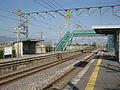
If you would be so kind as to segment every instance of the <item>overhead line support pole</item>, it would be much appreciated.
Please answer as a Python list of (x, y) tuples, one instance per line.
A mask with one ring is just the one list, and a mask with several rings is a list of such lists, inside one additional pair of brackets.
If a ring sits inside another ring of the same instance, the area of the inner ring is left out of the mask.
[(21, 8), (19, 8), (18, 13), (18, 30), (17, 28), (18, 32), (18, 39), (16, 40), (20, 41), (20, 35), (21, 23)]
[(71, 12), (70, 14), (70, 9), (68, 9), (68, 27), (70, 31), (70, 27), (71, 21), (70, 23), (70, 18)]
[(21, 8), (19, 8), (18, 13), (18, 22), (17, 35), (17, 57), (19, 57), (19, 43), (18, 43), (20, 40), (20, 35), (21, 23)]
[(26, 39), (28, 39), (28, 14), (26, 17), (27, 22), (26, 20)]

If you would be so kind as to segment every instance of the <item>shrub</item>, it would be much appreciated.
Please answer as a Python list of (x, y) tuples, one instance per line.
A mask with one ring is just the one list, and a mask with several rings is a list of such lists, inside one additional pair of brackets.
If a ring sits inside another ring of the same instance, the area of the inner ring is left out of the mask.
[(47, 52), (51, 52), (52, 50), (52, 46), (50, 45), (45, 47), (46, 51)]
[[(0, 59), (3, 59), (4, 50), (5, 49), (0, 49)], [(12, 53), (13, 57), (16, 57), (16, 52), (13, 48)], [(5, 55), (4, 57), (6, 58), (10, 58), (12, 56), (10, 55)]]
[(0, 49), (0, 59), (4, 58), (3, 57), (3, 49)]
[(95, 47), (97, 47), (95, 42), (93, 42), (92, 46)]

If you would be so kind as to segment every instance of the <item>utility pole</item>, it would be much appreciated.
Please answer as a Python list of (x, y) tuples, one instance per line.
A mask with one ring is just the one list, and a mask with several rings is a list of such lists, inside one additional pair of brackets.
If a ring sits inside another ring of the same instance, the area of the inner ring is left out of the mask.
[(18, 43), (20, 40), (20, 35), (21, 23), (21, 8), (19, 8), (18, 13), (18, 22), (17, 35), (17, 57), (19, 57), (19, 43)]
[(21, 8), (19, 8), (18, 13), (18, 43), (20, 40), (20, 35), (21, 23)]
[(43, 37), (43, 32), (41, 32), (41, 40)]
[[(43, 48), (42, 50), (43, 46), (41, 41), (41, 52), (42, 54), (42, 52)], [(42, 41), (43, 36), (43, 32), (41, 32), (41, 39)]]
[(68, 27), (70, 31), (70, 27), (71, 21), (70, 23), (70, 18), (71, 12), (70, 14), (70, 9), (68, 9)]
[(26, 39), (28, 39), (28, 14), (26, 17)]

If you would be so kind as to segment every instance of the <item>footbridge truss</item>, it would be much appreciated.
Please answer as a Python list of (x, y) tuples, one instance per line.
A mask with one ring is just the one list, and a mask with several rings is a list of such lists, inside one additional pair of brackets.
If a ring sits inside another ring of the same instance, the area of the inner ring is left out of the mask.
[[(95, 34), (97, 33), (93, 30), (75, 30), (71, 32), (69, 31), (66, 32), (66, 33), (57, 44), (55, 50), (56, 51), (65, 51), (68, 44), (70, 44), (72, 48), (72, 43), (73, 37), (77, 37), (86, 36), (105, 36), (105, 34)], [(111, 39), (113, 39), (111, 37), (113, 36), (109, 35), (108, 36), (108, 42), (109, 48), (108, 46), (108, 51), (112, 51), (111, 47), (112, 48), (113, 48), (113, 46), (111, 43), (112, 43)], [(111, 45), (112, 45), (112, 46), (111, 46)]]

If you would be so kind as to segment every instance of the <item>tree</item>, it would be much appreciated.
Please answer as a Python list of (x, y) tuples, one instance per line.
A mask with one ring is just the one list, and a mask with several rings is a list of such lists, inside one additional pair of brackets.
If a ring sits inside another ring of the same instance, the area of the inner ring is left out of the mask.
[(94, 41), (92, 45), (94, 47), (96, 47), (96, 43)]
[(78, 45), (80, 44), (76, 43), (77, 46), (80, 46)]

